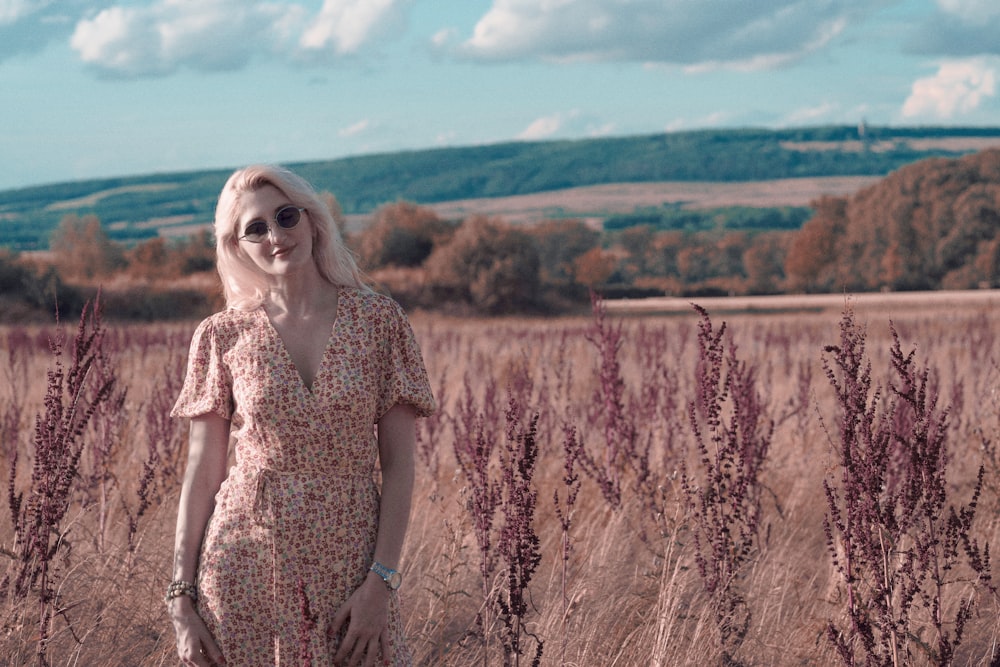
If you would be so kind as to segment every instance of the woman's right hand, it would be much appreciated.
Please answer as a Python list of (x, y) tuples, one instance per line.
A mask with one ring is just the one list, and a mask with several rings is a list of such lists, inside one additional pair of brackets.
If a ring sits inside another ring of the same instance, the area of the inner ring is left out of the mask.
[(183, 665), (187, 667), (214, 667), (226, 664), (224, 656), (215, 641), (203, 620), (197, 612), (190, 598), (186, 596), (181, 596), (170, 601), (169, 608), (170, 615), (175, 629), (177, 650)]

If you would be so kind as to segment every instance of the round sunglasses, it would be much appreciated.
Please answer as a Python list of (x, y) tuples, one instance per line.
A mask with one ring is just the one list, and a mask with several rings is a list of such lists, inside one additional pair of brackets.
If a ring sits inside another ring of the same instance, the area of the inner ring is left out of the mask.
[[(243, 234), (238, 240), (245, 240), (254, 243), (260, 243), (270, 236), (271, 229), (270, 225), (263, 219), (257, 219), (248, 223), (244, 229)], [(298, 224), (301, 218), (301, 213), (307, 209), (290, 205), (286, 205), (276, 211), (274, 218), (276, 225), (283, 229), (292, 229)]]

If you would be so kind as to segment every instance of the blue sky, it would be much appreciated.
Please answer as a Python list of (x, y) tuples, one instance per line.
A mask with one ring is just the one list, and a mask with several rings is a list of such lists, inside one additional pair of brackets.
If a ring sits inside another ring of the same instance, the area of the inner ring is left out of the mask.
[(1000, 2), (993, 0), (0, 0), (0, 189), (97, 177), (241, 166), (255, 161), (292, 162), (398, 150), (527, 140), (641, 134), (715, 127), (787, 127), (828, 124), (1000, 126)]

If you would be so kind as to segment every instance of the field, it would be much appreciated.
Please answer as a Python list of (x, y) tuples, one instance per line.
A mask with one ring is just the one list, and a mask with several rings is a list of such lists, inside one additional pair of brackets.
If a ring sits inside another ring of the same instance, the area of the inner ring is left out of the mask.
[[(1000, 607), (985, 546), (998, 544), (1000, 500), (1000, 317), (994, 292), (762, 301), (703, 300), (704, 314), (678, 301), (597, 304), (590, 318), (467, 320), (414, 312), (412, 318), (442, 410), (420, 423), (415, 503), (404, 558), (403, 604), (409, 641), (418, 666), (529, 665), (540, 651), (540, 665), (833, 665), (845, 663), (990, 665), (998, 658)], [(0, 546), (7, 562), (0, 603), (0, 664), (13, 665), (49, 664), (145, 666), (174, 664), (173, 635), (161, 598), (170, 577), (173, 530), (186, 426), (166, 418), (183, 374), (187, 341), (195, 323), (121, 326), (88, 320), (101, 334), (92, 340), (92, 379), (113, 380), (79, 437), (48, 419), (58, 402), (68, 420), (93, 399), (94, 383), (84, 382), (76, 404), (47, 371), (56, 368), (47, 328), (1, 329), (0, 458), (16, 467), (10, 501), (18, 511), (0, 513)], [(65, 501), (47, 506), (40, 548), (28, 549), (26, 524), (43, 496)], [(88, 350), (67, 325), (63, 369), (71, 369), (73, 349)], [(44, 476), (37, 461), (54, 470), (67, 460), (74, 475)]]
[[(670, 204), (680, 204), (688, 208), (699, 209), (739, 206), (766, 208), (793, 206), (807, 206), (822, 196), (850, 196), (862, 188), (878, 181), (879, 177), (859, 176), (776, 179), (763, 181), (729, 182), (663, 182), (606, 184), (576, 187), (522, 195), (457, 200), (425, 205), (445, 219), (463, 219), (472, 215), (497, 216), (511, 223), (530, 224), (553, 218), (576, 217), (598, 223), (610, 215), (628, 213), (644, 208), (656, 208)], [(346, 216), (351, 230), (363, 229), (369, 216)]]

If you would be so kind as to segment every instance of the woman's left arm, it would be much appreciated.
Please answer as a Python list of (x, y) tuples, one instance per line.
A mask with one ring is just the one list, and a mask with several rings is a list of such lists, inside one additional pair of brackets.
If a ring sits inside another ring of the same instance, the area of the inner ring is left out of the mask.
[[(396, 404), (379, 420), (377, 432), (382, 482), (378, 529), (374, 560), (386, 567), (397, 571), (408, 524), (414, 483), (415, 411), (410, 405)], [(347, 631), (335, 658), (335, 664), (360, 665), (373, 665), (380, 645), (384, 656), (388, 654), (388, 608), (391, 592), (378, 574), (369, 571), (364, 581), (332, 619), (331, 632), (335, 634), (346, 621)]]
[(414, 482), (414, 462), (416, 413), (410, 405), (397, 404), (378, 421), (378, 440), (382, 479), (382, 485), (378, 534), (374, 560), (392, 569), (397, 569), (408, 525)]

